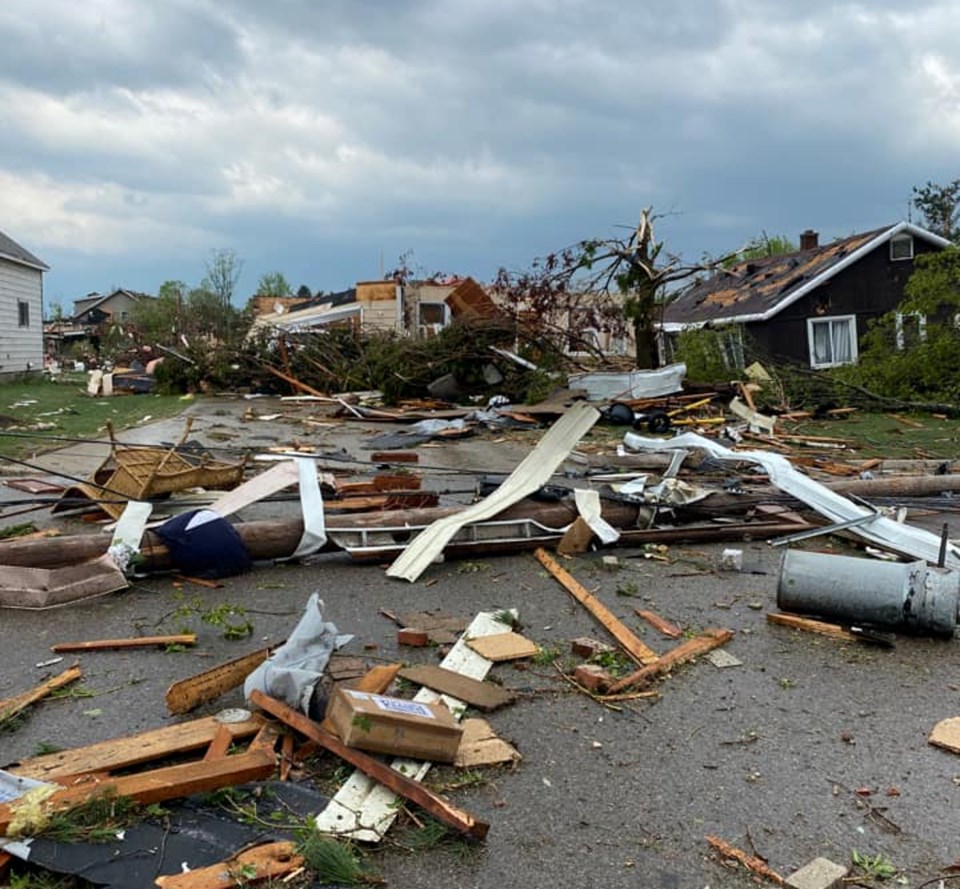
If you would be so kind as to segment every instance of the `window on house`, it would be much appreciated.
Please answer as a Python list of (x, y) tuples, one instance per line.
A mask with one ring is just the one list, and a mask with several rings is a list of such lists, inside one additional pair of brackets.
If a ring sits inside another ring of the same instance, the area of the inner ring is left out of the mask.
[(418, 328), (420, 335), (425, 336), (434, 335), (448, 324), (448, 308), (445, 303), (421, 302), (418, 306)]
[(914, 244), (912, 235), (900, 235), (891, 239), (890, 244), (890, 259), (895, 261), (898, 260), (909, 260), (913, 258), (914, 254)]
[(898, 350), (903, 351), (911, 348), (926, 340), (926, 317), (919, 313), (897, 313), (895, 317), (896, 329), (896, 346)]
[(807, 320), (809, 353), (811, 367), (817, 368), (830, 367), (846, 364), (856, 363), (858, 356), (856, 322), (855, 315), (821, 318), (811, 318)]
[(18, 325), (21, 327), (30, 327), (29, 310), (29, 303), (22, 300), (18, 300)]

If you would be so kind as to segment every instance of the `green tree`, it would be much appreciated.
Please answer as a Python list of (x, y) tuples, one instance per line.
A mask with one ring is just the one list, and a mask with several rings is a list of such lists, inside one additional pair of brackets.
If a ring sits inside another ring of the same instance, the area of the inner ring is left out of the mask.
[(912, 204), (922, 215), (921, 224), (929, 230), (956, 243), (960, 237), (960, 178), (945, 184), (939, 184), (928, 181), (924, 186), (912, 188)]
[(260, 278), (257, 290), (257, 296), (282, 297), (287, 297), (292, 295), (292, 289), (289, 283), (281, 272), (277, 271), (264, 274)]
[(305, 301), (309, 300), (313, 298), (312, 292), (308, 286), (304, 284), (301, 284), (296, 293), (297, 298)]
[(134, 304), (131, 310), (131, 320), (138, 332), (140, 340), (147, 345), (174, 345), (181, 327), (182, 304), (186, 286), (182, 281), (169, 280), (163, 283), (155, 300), (141, 300)]
[(906, 285), (906, 298), (897, 309), (871, 324), (861, 346), (859, 365), (837, 370), (837, 376), (863, 386), (880, 395), (910, 401), (953, 403), (960, 399), (960, 334), (956, 322), (960, 309), (960, 248), (951, 247), (938, 253), (919, 254), (914, 260), (915, 268)]

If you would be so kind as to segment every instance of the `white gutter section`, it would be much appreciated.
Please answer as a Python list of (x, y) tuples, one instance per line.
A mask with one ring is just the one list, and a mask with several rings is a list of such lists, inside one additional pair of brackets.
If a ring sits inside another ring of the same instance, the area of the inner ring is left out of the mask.
[[(834, 523), (846, 522), (871, 515), (870, 510), (829, 489), (800, 472), (784, 456), (758, 451), (733, 451), (711, 440), (693, 433), (684, 433), (669, 440), (645, 438), (632, 433), (626, 433), (623, 445), (632, 450), (654, 451), (697, 448), (724, 462), (752, 462), (763, 467), (776, 487), (801, 501)], [(930, 532), (897, 522), (884, 516), (878, 516), (868, 524), (849, 528), (849, 530), (873, 545), (909, 558), (922, 559), (931, 564), (939, 563), (940, 538)], [(960, 551), (952, 542), (947, 547), (945, 564), (947, 568), (960, 569)]]
[(454, 515), (438, 520), (421, 532), (387, 569), (387, 575), (414, 582), (430, 564), (441, 556), (444, 548), (461, 528), (471, 523), (488, 520), (512, 504), (533, 493), (545, 484), (579, 441), (593, 426), (600, 417), (599, 411), (585, 402), (577, 402), (548, 431), (537, 446), (496, 490), (483, 500)]
[(851, 265), (876, 248), (902, 233), (906, 233), (943, 247), (951, 246), (951, 242), (933, 233), (907, 222), (900, 222), (871, 240), (793, 292), (783, 300), (764, 312), (714, 318), (705, 321), (687, 322), (666, 322), (659, 325), (664, 332), (678, 333), (688, 329), (699, 329), (708, 324), (745, 323), (765, 321), (782, 311)]

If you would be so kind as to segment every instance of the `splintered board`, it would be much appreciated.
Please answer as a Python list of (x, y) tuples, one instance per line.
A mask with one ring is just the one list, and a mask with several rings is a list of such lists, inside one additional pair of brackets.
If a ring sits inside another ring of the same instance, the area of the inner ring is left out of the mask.
[(263, 719), (255, 715), (250, 720), (234, 723), (219, 723), (214, 716), (169, 726), (136, 735), (112, 739), (81, 748), (61, 751), (24, 760), (7, 770), (13, 774), (48, 781), (86, 773), (102, 773), (138, 765), (179, 753), (201, 750), (212, 743), (221, 729), (225, 729), (233, 740), (240, 740), (257, 734), (263, 725)]
[(478, 709), (489, 711), (513, 702), (516, 698), (516, 694), (508, 689), (494, 683), (477, 680), (465, 675), (433, 665), (420, 665), (401, 669), (400, 677), (432, 689), (438, 693), (449, 694)]
[(177, 682), (170, 686), (166, 693), (165, 700), (168, 711), (172, 714), (177, 715), (189, 712), (202, 704), (216, 699), (228, 691), (243, 683), (247, 676), (269, 656), (275, 647), (267, 647), (216, 666), (186, 679)]
[[(400, 811), (399, 800), (395, 793), (359, 771), (355, 771), (315, 820), (320, 832), (343, 835), (362, 842), (380, 842)], [(440, 665), (445, 668), (482, 681), (492, 666), (492, 662), (473, 651), (463, 639), (503, 633), (504, 625), (495, 613), (482, 612), (471, 622), (462, 638), (456, 643)], [(417, 781), (422, 781), (433, 763), (399, 759), (390, 763), (393, 769)], [(423, 687), (413, 700), (432, 703), (442, 699), (456, 716), (466, 707), (463, 701), (445, 695), (441, 696), (429, 689)]]

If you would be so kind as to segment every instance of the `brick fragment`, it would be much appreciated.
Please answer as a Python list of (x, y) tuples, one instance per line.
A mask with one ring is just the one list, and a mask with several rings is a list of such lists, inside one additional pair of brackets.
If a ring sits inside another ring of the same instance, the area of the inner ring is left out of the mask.
[(424, 647), (428, 645), (430, 641), (428, 631), (416, 628), (407, 627), (399, 630), (397, 634), (397, 641), (399, 645), (405, 645), (415, 647)]

